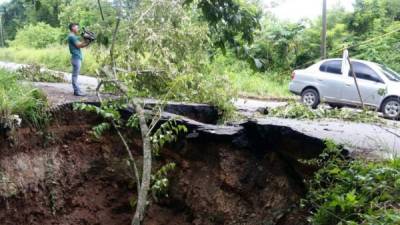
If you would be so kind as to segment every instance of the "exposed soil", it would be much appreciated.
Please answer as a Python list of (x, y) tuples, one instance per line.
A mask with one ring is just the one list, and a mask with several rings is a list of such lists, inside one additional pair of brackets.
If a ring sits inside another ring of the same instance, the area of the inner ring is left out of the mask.
[[(95, 116), (87, 113), (71, 111), (69, 107), (62, 109), (55, 113), (53, 121), (46, 132), (41, 132), (28, 128), (20, 128), (12, 139), (0, 136), (0, 224), (5, 225), (129, 225), (133, 211), (130, 202), (135, 197), (134, 186), (126, 170), (126, 156), (118, 137), (111, 131), (98, 141), (90, 135), (91, 127), (101, 120)], [(200, 137), (185, 139), (163, 150), (161, 156), (156, 159), (156, 164), (161, 165), (167, 162), (175, 162), (177, 166), (170, 179), (169, 197), (150, 202), (144, 224), (149, 225), (210, 225), (215, 224), (238, 225), (299, 225), (306, 224), (305, 214), (298, 209), (299, 201), (306, 191), (297, 171), (288, 159), (267, 146), (258, 146), (256, 151), (235, 145), (228, 141), (216, 138), (205, 139)], [(141, 142), (131, 133), (131, 145), (135, 155), (140, 159)]]

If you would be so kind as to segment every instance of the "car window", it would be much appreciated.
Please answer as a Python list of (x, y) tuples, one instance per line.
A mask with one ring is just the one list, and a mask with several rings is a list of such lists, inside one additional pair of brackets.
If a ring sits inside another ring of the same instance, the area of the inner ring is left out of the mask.
[(342, 64), (341, 60), (329, 60), (331, 61), (324, 62), (320, 67), (320, 71), (329, 73), (334, 74), (340, 75), (342, 74), (341, 69)]
[(382, 72), (389, 80), (394, 81), (400, 81), (400, 74), (393, 70), (383, 65), (379, 65), (380, 68)]
[[(372, 81), (377, 82), (382, 82), (381, 78), (379, 76), (373, 69), (366, 65), (362, 63), (358, 62), (352, 62), (352, 64), (356, 77), (360, 79)], [(350, 76), (352, 76), (352, 72), (350, 70), (349, 75)]]

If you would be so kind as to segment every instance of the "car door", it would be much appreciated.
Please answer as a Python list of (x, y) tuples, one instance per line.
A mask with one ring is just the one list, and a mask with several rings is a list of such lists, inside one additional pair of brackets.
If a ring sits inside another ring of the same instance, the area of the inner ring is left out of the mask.
[[(383, 97), (380, 93), (386, 86), (384, 82), (377, 72), (369, 66), (363, 63), (359, 62), (352, 62), (352, 66), (355, 73), (360, 90), (363, 101), (365, 104), (378, 107)], [(343, 90), (342, 101), (348, 102), (351, 104), (360, 105), (360, 100), (354, 80), (351, 71), (346, 79), (345, 85)]]
[(344, 84), (345, 80), (341, 73), (341, 69), (342, 61), (340, 60), (330, 60), (321, 64), (319, 71), (320, 71), (317, 77), (318, 89), (320, 93), (321, 100), (328, 102), (339, 102), (341, 98), (341, 88)]

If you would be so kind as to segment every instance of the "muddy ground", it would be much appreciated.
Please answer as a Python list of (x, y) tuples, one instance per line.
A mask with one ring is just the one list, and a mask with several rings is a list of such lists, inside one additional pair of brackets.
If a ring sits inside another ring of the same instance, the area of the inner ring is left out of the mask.
[[(129, 225), (133, 212), (131, 204), (135, 197), (134, 185), (129, 176), (126, 167), (126, 156), (123, 147), (115, 133), (111, 131), (98, 141), (89, 133), (93, 126), (101, 121), (96, 115), (80, 112), (74, 112), (69, 105), (55, 112), (49, 128), (44, 131), (38, 131), (27, 127), (19, 129), (11, 138), (3, 134), (0, 138), (0, 225)], [(170, 186), (167, 197), (150, 201), (144, 224), (149, 225), (210, 225), (215, 224), (238, 225), (299, 225), (306, 224), (306, 214), (298, 209), (299, 201), (306, 192), (301, 177), (290, 160), (276, 151), (277, 146), (265, 146), (260, 142), (256, 148), (250, 148), (243, 144), (235, 144), (228, 138), (198, 136), (184, 139), (162, 150), (161, 155), (155, 159), (158, 166), (174, 161), (178, 166), (170, 176)], [(141, 143), (133, 132), (129, 138), (134, 155), (140, 159)]]

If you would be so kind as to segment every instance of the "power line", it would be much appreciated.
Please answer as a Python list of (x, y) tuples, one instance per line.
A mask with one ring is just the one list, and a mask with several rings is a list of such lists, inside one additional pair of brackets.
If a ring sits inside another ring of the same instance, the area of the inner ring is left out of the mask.
[[(395, 33), (400, 32), (400, 25), (399, 28), (393, 30), (384, 34), (377, 36), (374, 37), (361, 42), (353, 45), (347, 46), (330, 51), (331, 54), (344, 51), (345, 49), (349, 49), (362, 46), (367, 44), (371, 42), (387, 36), (389, 36)], [(310, 60), (306, 62), (301, 65), (295, 67), (295, 69), (298, 69), (305, 66), (315, 62), (316, 61), (320, 59), (321, 58), (317, 58), (317, 59)]]
[(359, 43), (355, 44), (351, 46), (342, 47), (332, 51), (332, 53), (337, 53), (335, 52), (344, 51), (342, 50), (358, 47), (367, 44), (375, 40), (379, 39), (383, 37), (385, 37), (400, 31), (400, 26), (399, 28), (391, 31), (382, 35), (371, 38)]

